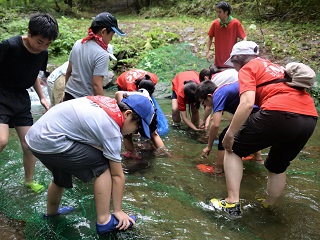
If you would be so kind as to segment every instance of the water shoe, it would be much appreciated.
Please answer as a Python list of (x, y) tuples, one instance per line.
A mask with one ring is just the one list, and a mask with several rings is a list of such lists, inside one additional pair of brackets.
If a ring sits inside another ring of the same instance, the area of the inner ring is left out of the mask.
[[(119, 224), (119, 220), (112, 214), (111, 215), (110, 221), (106, 224), (100, 224), (96, 223), (96, 229), (98, 234), (101, 235), (105, 234), (106, 233), (112, 232), (117, 230), (116, 226)], [(136, 217), (134, 215), (130, 215), (130, 216), (136, 223)], [(134, 225), (133, 224), (131, 221), (130, 224), (129, 228), (130, 228)]]
[(227, 202), (223, 199), (219, 200), (219, 199), (214, 198), (210, 200), (210, 205), (216, 209), (225, 211), (226, 212), (230, 215), (233, 216), (241, 216), (240, 202), (233, 203), (229, 203)]
[(65, 206), (63, 207), (62, 207), (58, 209), (58, 213), (52, 214), (43, 214), (43, 218), (45, 219), (61, 215), (66, 215), (72, 212), (73, 210), (74, 212), (74, 208), (70, 206)]
[(33, 180), (32, 182), (28, 183), (23, 182), (24, 186), (25, 186), (33, 190), (34, 192), (39, 193), (43, 191), (44, 190), (44, 186), (40, 184)]

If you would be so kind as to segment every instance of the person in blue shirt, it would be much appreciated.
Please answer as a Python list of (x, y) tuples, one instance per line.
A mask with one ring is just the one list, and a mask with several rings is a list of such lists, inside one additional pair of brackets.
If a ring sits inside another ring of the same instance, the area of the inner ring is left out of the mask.
[[(239, 90), (239, 85), (238, 81), (217, 87), (216, 84), (211, 81), (204, 81), (199, 84), (196, 91), (196, 99), (204, 106), (212, 109), (213, 114), (212, 117), (212, 123), (209, 132), (208, 145), (202, 150), (202, 157), (206, 158), (210, 154), (216, 136), (219, 130), (220, 125), (223, 113), (228, 112), (234, 114), (238, 106), (240, 101)], [(219, 138), (218, 149), (216, 161), (214, 169), (214, 174), (222, 175), (224, 171), (223, 170), (224, 148), (222, 145), (222, 141), (225, 134), (229, 126), (228, 126), (220, 133)], [(263, 162), (260, 151), (253, 154), (256, 162)], [(255, 106), (253, 112), (257, 111), (259, 107)], [(205, 119), (208, 116), (204, 116)]]

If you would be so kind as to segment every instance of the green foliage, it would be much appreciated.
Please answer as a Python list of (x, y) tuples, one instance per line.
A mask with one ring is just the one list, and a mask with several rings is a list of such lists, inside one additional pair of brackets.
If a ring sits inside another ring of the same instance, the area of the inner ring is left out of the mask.
[(318, 73), (317, 76), (317, 80), (315, 86), (310, 89), (309, 91), (310, 95), (314, 98), (315, 104), (317, 108), (317, 109), (320, 113), (320, 73)]
[(209, 67), (209, 63), (204, 59), (200, 59), (193, 54), (189, 44), (185, 43), (186, 44), (173, 44), (161, 47), (149, 52), (140, 62), (137, 67), (148, 71), (153, 72), (159, 76), (159, 82), (170, 82), (174, 77), (178, 73), (184, 71), (190, 70), (194, 70), (199, 72), (203, 69)]
[(49, 48), (50, 54), (51, 56), (56, 57), (62, 55), (68, 55), (70, 52), (75, 42), (80, 39), (85, 37), (87, 34), (87, 30), (90, 25), (91, 20), (79, 19), (69, 18), (62, 16), (62, 17), (58, 19), (59, 27), (59, 37), (51, 44)]

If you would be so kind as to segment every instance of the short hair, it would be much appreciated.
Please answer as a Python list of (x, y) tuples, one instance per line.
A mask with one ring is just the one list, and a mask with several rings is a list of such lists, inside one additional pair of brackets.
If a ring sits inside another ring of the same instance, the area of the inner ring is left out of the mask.
[(56, 39), (58, 36), (59, 31), (58, 26), (58, 24), (54, 17), (47, 13), (37, 13), (31, 15), (30, 18), (29, 22), (28, 27), (31, 37), (34, 36), (41, 36), (52, 41)]
[[(134, 122), (139, 122), (139, 125), (142, 125), (140, 124), (141, 122), (141, 117), (131, 108), (127, 104), (123, 102), (121, 102), (117, 103), (117, 104), (121, 112), (127, 111), (128, 110), (132, 110), (132, 116), (131, 121)], [(127, 95), (123, 95), (123, 98), (128, 98), (129, 95), (125, 94)]]
[(214, 93), (217, 88), (216, 84), (211, 81), (203, 81), (205, 82), (201, 82), (197, 87), (197, 88), (195, 92), (195, 97), (198, 102), (199, 100), (200, 99), (206, 99), (207, 95), (210, 94)]
[(106, 27), (100, 26), (96, 26), (94, 27), (90, 27), (93, 33), (96, 34), (101, 30), (104, 28), (106, 29), (108, 35), (111, 31), (113, 31), (111, 27), (105, 26)]
[(204, 78), (207, 77), (211, 78), (211, 74), (212, 76), (210, 69), (208, 68), (201, 70), (199, 74), (199, 78), (200, 82), (202, 82), (206, 79)]
[(216, 4), (216, 8), (219, 8), (222, 9), (225, 13), (227, 10), (228, 14), (229, 15), (230, 15), (232, 10), (231, 6), (227, 2), (223, 1), (221, 2), (220, 2)]
[(138, 85), (138, 89), (141, 89), (142, 88), (147, 90), (150, 96), (152, 95), (155, 89), (155, 85), (154, 84), (151, 80), (144, 79), (140, 81)]

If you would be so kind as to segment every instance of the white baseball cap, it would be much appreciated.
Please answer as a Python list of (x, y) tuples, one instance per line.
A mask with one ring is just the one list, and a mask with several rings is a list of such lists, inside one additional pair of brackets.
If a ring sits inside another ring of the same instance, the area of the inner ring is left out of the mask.
[(240, 41), (234, 45), (232, 51), (228, 60), (224, 63), (225, 65), (233, 67), (234, 66), (232, 62), (231, 61), (231, 57), (237, 55), (259, 55), (259, 47), (255, 42), (251, 41)]
[(110, 44), (108, 44), (108, 46), (107, 50), (109, 54), (109, 58), (110, 56), (113, 60), (117, 61), (117, 58), (114, 56), (113, 51), (113, 46)]

